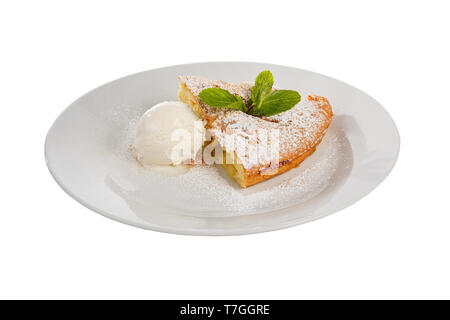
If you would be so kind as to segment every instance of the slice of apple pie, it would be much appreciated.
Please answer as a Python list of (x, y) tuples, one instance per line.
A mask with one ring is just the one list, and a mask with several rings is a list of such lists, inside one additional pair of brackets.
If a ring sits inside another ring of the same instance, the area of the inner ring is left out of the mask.
[(215, 141), (219, 144), (225, 155), (223, 165), (230, 177), (234, 179), (241, 187), (247, 187), (263, 181), (297, 166), (313, 152), (321, 141), (332, 120), (333, 114), (332, 109), (327, 99), (323, 97), (311, 95), (302, 98), (302, 101), (287, 111), (268, 117), (257, 117), (240, 111), (213, 107), (206, 104), (199, 98), (199, 93), (204, 89), (218, 87), (242, 98), (245, 103), (250, 99), (252, 84), (248, 83), (231, 84), (220, 80), (212, 80), (195, 76), (178, 76), (180, 87), (178, 95), (179, 100), (191, 106), (201, 118), (206, 120), (206, 126)]

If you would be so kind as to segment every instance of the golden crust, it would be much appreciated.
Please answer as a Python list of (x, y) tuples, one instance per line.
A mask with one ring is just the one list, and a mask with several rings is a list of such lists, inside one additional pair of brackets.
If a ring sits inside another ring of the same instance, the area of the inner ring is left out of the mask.
[[(240, 96), (245, 100), (249, 98), (251, 87), (250, 83), (232, 84), (221, 81), (217, 81), (191, 76), (179, 77), (180, 89), (178, 94), (180, 101), (189, 104), (199, 116), (207, 121), (207, 127), (224, 149), (241, 161), (237, 163), (223, 165), (228, 174), (242, 187), (247, 187), (263, 181), (296, 167), (310, 155), (321, 141), (332, 120), (333, 114), (331, 106), (326, 98), (318, 96), (309, 95), (306, 101), (287, 111), (271, 117), (262, 118), (254, 117), (238, 111), (226, 110), (209, 107), (199, 100), (198, 93), (205, 88), (214, 86), (223, 88)], [(276, 129), (280, 131), (280, 150), (278, 168), (271, 172), (266, 172), (271, 166), (271, 162), (264, 162), (254, 163), (247, 159), (245, 154), (241, 153), (237, 150), (229, 150), (224, 143), (226, 135), (239, 134), (253, 130), (255, 128)]]

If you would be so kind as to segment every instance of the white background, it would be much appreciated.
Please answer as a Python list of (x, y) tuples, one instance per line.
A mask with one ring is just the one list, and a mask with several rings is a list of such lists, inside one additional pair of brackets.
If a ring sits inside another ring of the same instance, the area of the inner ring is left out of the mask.
[[(0, 298), (268, 298), (450, 298), (450, 254), (449, 165), (450, 23), (448, 1), (206, 1), (5, 1), (0, 4), (0, 99), (1, 111)], [(222, 60), (264, 62), (288, 65), (318, 72), (340, 79), (367, 92), (383, 104), (397, 123), (402, 141), (400, 157), (392, 173), (374, 192), (347, 209), (319, 221), (280, 231), (238, 237), (200, 237), (180, 236), (147, 231), (120, 224), (89, 211), (66, 195), (53, 180), (46, 167), (43, 150), (46, 132), (65, 107), (85, 92), (106, 82), (132, 73), (173, 64)]]

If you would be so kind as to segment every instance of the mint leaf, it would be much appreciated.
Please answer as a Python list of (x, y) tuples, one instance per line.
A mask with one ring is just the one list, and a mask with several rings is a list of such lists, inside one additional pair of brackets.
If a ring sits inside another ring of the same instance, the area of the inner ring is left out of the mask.
[(223, 108), (226, 108), (236, 110), (244, 112), (246, 112), (247, 109), (244, 102), (243, 101), (240, 97), (236, 97), (238, 98), (238, 101), (234, 102), (233, 103), (228, 105)]
[(301, 100), (301, 96), (298, 92), (291, 90), (278, 90), (272, 92), (264, 98), (259, 108), (254, 108), (250, 111), (252, 115), (260, 116), (264, 116), (268, 117), (288, 110), (295, 106)]
[(205, 103), (213, 107), (225, 108), (244, 112), (252, 115), (261, 117), (264, 116), (268, 117), (288, 110), (295, 106), (301, 100), (301, 96), (298, 92), (291, 90), (280, 90), (272, 91), (274, 81), (272, 73), (267, 70), (258, 74), (254, 85), (251, 90), (251, 96), (248, 100), (246, 105), (241, 97), (232, 94), (226, 90), (218, 87), (210, 88), (202, 90), (199, 94), (199, 98)]
[(272, 92), (272, 88), (274, 81), (272, 73), (267, 70), (258, 74), (257, 79), (256, 77), (255, 83), (251, 90), (251, 99), (254, 107), (258, 109), (261, 105), (261, 104), (265, 97)]
[(238, 101), (236, 96), (233, 95), (226, 90), (216, 87), (212, 88), (210, 88), (202, 90), (199, 94), (199, 98), (205, 103), (211, 106), (218, 107), (225, 107), (229, 105)]
[(244, 112), (246, 111), (246, 107), (242, 99), (238, 96), (232, 94), (226, 90), (216, 87), (202, 90), (199, 94), (199, 98), (205, 103), (213, 107), (230, 108), (228, 109), (239, 110)]

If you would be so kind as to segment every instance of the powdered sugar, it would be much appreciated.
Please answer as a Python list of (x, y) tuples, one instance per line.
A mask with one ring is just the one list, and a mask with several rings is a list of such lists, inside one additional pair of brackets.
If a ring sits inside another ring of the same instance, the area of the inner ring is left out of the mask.
[(263, 147), (266, 142), (265, 139), (258, 139), (264, 131), (268, 137), (272, 133), (276, 133), (279, 156), (281, 160), (300, 155), (316, 144), (316, 141), (322, 138), (325, 123), (328, 124), (329, 120), (319, 112), (319, 108), (318, 104), (309, 100), (301, 102), (291, 109), (280, 114), (265, 118), (259, 118), (240, 112), (230, 112), (224, 113), (223, 117), (219, 117), (212, 123), (210, 131), (223, 147), (229, 152), (233, 151), (236, 152), (245, 168), (248, 169), (266, 164), (257, 158), (251, 158), (252, 153), (245, 149), (246, 145), (256, 144)]
[[(169, 210), (179, 215), (215, 217), (240, 216), (272, 211), (301, 203), (306, 204), (313, 200), (320, 194), (326, 194), (327, 190), (332, 190), (344, 182), (352, 167), (353, 159), (353, 153), (344, 132), (340, 129), (339, 116), (334, 120), (317, 150), (296, 168), (258, 184), (245, 189), (240, 188), (235, 182), (231, 180), (220, 166), (196, 166), (181, 170), (174, 169), (173, 172), (165, 172), (159, 168), (148, 170), (139, 165), (129, 148), (134, 138), (137, 119), (135, 111), (131, 115), (126, 107), (120, 117), (126, 125), (122, 126), (114, 140), (116, 145), (114, 154), (104, 166), (112, 168), (106, 181), (112, 190), (123, 198), (129, 207), (142, 215), (148, 210), (153, 211), (163, 207), (165, 212)], [(141, 114), (146, 110), (140, 110)]]
[[(298, 167), (280, 175), (246, 189), (242, 189), (226, 175), (225, 171), (219, 166), (196, 166), (189, 168), (186, 173), (173, 175), (156, 170), (146, 170), (139, 165), (129, 149), (135, 131), (136, 115), (123, 111), (129, 115), (119, 117), (128, 123), (119, 134), (121, 138), (116, 139), (117, 151), (111, 159), (112, 167), (121, 169), (111, 171), (107, 179), (112, 191), (120, 195), (132, 209), (141, 214), (150, 208), (162, 208), (181, 215), (215, 217), (240, 216), (272, 211), (301, 203), (307, 203), (318, 195), (336, 186), (345, 180), (352, 167), (352, 153), (350, 145), (337, 123), (333, 122), (318, 149)], [(259, 128), (259, 122), (265, 126), (289, 126), (293, 121), (302, 125), (305, 131), (314, 130), (315, 120), (309, 117), (320, 117), (321, 110), (316, 109), (316, 102), (307, 100), (287, 112), (265, 119), (255, 118), (256, 122), (250, 121), (238, 131), (244, 135)], [(234, 129), (232, 121), (243, 121), (241, 115), (237, 116), (230, 113), (230, 129)], [(287, 137), (286, 143), (296, 144), (296, 137)]]
[(248, 147), (253, 145), (267, 149), (268, 140), (258, 138), (258, 132), (265, 132), (269, 137), (274, 131), (279, 138), (277, 142), (280, 161), (289, 161), (299, 156), (313, 147), (322, 137), (331, 120), (332, 114), (331, 107), (326, 99), (314, 96), (303, 96), (301, 102), (291, 109), (282, 113), (269, 117), (260, 118), (238, 111), (210, 107), (197, 98), (199, 93), (204, 89), (212, 87), (219, 87), (227, 90), (233, 94), (238, 95), (246, 101), (250, 98), (252, 84), (247, 82), (236, 84), (232, 84), (218, 80), (211, 80), (194, 76), (180, 76), (179, 81), (185, 85), (197, 99), (208, 121), (209, 128), (212, 134), (227, 152), (235, 152), (244, 166), (247, 170), (255, 169), (266, 166), (271, 160), (259, 157), (251, 157), (255, 152), (249, 152)]
[(191, 90), (192, 94), (197, 97), (200, 92), (204, 89), (215, 87), (220, 87), (228, 91), (233, 94), (242, 97), (246, 102), (251, 95), (251, 88), (253, 84), (249, 82), (243, 82), (237, 85), (228, 83), (224, 81), (218, 80), (211, 80), (206, 78), (195, 76), (191, 76), (182, 76), (178, 77), (179, 80), (185, 83), (187, 87)]
[[(338, 181), (337, 177), (351, 167), (351, 153), (348, 142), (342, 133), (335, 131), (329, 133), (316, 152), (297, 168), (286, 173), (247, 189), (242, 189), (229, 178), (219, 166), (200, 166), (192, 167), (186, 174), (175, 176), (169, 176), (155, 172), (149, 171), (144, 175), (147, 181), (158, 185), (158, 193), (149, 194), (149, 201), (155, 202), (167, 201), (164, 205), (184, 211), (182, 214), (202, 216), (223, 216), (242, 215), (269, 211), (307, 201), (334, 184)], [(166, 197), (170, 194), (170, 198)]]

